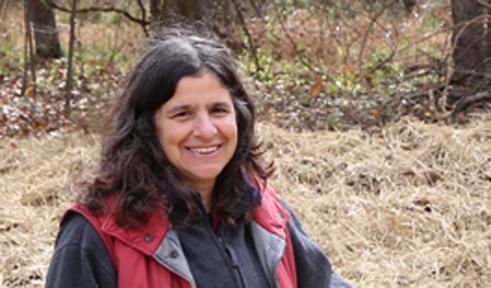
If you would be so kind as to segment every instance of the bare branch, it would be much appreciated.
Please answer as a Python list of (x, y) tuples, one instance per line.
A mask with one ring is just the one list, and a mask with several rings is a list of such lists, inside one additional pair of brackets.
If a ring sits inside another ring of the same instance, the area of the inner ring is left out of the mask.
[(463, 111), (473, 104), (476, 104), (480, 102), (490, 101), (491, 103), (491, 93), (488, 91), (485, 91), (477, 93), (476, 94), (463, 97), (454, 104), (454, 108), (452, 112), (454, 114)]
[(478, 0), (478, 3), (490, 9), (491, 9), (491, 4), (489, 3), (487, 3), (483, 0)]
[(24, 16), (25, 31), (24, 54), (24, 69), (22, 85), (21, 91), (21, 95), (25, 95), (27, 89), (28, 81), (28, 70), (30, 69), (32, 80), (33, 90), (36, 94), (36, 74), (34, 54), (34, 47), (32, 39), (32, 29), (30, 21), (32, 11), (29, 6), (28, 0), (24, 0), (24, 7), (25, 11)]
[(254, 10), (256, 14), (260, 19), (264, 21), (264, 17), (263, 17), (261, 8), (258, 5), (255, 0), (251, 0), (249, 1)]
[(70, 18), (70, 34), (69, 43), (67, 75), (65, 89), (65, 111), (67, 115), (70, 110), (70, 104), (72, 84), (72, 71), (73, 53), (75, 38), (75, 26), (76, 8), (77, 0), (72, 0), (72, 6)]
[(29, 58), (28, 54), (29, 50), (29, 44), (28, 34), (29, 24), (28, 15), (27, 0), (24, 0), (24, 21), (25, 31), (23, 47), (24, 49), (23, 55), (24, 61), (23, 74), (21, 92), (21, 96), (23, 96), (24, 95), (27, 88), (28, 80), (28, 68)]
[(247, 24), (242, 13), (241, 8), (237, 2), (236, 0), (232, 0), (232, 4), (233, 3), (235, 8), (241, 25), (244, 33), (246, 36), (249, 43), (250, 48), (254, 58), (256, 71), (257, 72), (261, 70), (261, 68), (258, 57), (256, 48), (254, 43), (253, 38), (247, 26)]
[[(144, 6), (139, 7), (141, 8), (143, 7), (142, 14), (142, 20), (132, 15), (126, 10), (111, 6), (106, 7), (90, 7), (76, 10), (75, 13), (78, 14), (94, 12), (114, 12), (120, 14), (124, 16), (131, 21), (137, 23), (141, 25), (145, 31), (146, 27), (151, 23), (145, 19), (145, 14), (143, 11), (145, 11)], [(58, 4), (54, 1), (50, 0), (49, 3), (52, 7), (62, 12), (71, 13), (71, 9), (69, 9)], [(139, 6), (141, 3), (139, 0)]]
[(364, 34), (361, 47), (360, 52), (358, 56), (358, 66), (360, 67), (362, 66), (363, 56), (368, 38), (372, 30), (374, 25), (376, 24), (379, 17), (381, 17), (386, 10), (396, 2), (392, 1), (389, 1), (391, 2), (386, 3), (372, 18), (368, 27)]
[[(142, 23), (147, 23), (146, 18), (146, 10), (144, 5), (142, 1), (143, 0), (139, 0), (137, 1), (140, 8), (142, 14), (142, 18), (140, 19), (144, 22)], [(139, 24), (141, 25), (143, 30), (146, 37), (150, 36), (149, 35), (147, 28), (147, 25)]]
[(315, 74), (320, 74), (310, 63), (310, 59), (306, 59), (305, 55), (298, 50), (297, 44), (290, 34), (286, 28), (284, 20), (282, 18), (281, 14), (278, 10), (276, 1), (273, 1), (273, 7), (281, 28), (283, 32), (286, 36), (292, 47), (296, 53), (304, 66), (311, 72)]

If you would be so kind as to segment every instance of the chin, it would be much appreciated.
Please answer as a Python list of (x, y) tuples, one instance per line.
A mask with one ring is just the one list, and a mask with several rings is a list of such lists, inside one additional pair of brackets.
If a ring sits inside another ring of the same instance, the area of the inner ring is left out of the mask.
[(193, 174), (193, 178), (194, 178), (200, 181), (215, 181), (219, 175), (219, 173), (208, 173), (204, 174)]

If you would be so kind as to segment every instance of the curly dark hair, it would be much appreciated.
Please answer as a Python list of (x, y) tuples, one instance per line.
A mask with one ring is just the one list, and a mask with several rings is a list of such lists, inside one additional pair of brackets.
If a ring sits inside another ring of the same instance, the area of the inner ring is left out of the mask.
[(224, 46), (213, 40), (199, 36), (184, 30), (173, 30), (154, 40), (149, 48), (130, 74), (122, 94), (115, 102), (110, 117), (107, 131), (103, 137), (100, 165), (93, 181), (88, 184), (79, 197), (78, 202), (86, 206), (94, 214), (106, 214), (105, 198), (111, 195), (116, 197), (116, 207), (115, 214), (117, 223), (122, 227), (135, 228), (145, 224), (147, 217), (156, 206), (161, 206), (171, 211), (178, 205), (184, 204), (186, 212), (184, 217), (172, 220), (175, 227), (185, 227), (198, 211), (198, 204), (192, 191), (183, 184), (183, 177), (166, 157), (157, 138), (154, 117), (156, 110), (173, 96), (178, 81), (185, 76), (195, 76), (205, 71), (214, 73), (224, 86), (228, 88), (236, 111), (238, 135), (236, 151), (217, 179), (213, 192), (213, 211), (219, 213), (223, 222), (231, 228), (235, 228), (238, 220), (249, 221), (253, 211), (260, 203), (260, 196), (258, 192), (272, 172), (272, 166), (263, 165), (261, 159), (262, 152), (254, 134), (255, 112), (254, 105), (237, 71), (237, 67), (229, 50)]

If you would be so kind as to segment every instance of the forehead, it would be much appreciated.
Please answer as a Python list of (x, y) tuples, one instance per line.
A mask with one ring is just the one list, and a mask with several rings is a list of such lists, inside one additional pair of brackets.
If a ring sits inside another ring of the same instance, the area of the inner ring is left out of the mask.
[(182, 77), (177, 83), (175, 91), (173, 95), (164, 105), (167, 106), (178, 104), (195, 104), (213, 102), (217, 101), (222, 102), (232, 102), (230, 91), (229, 90), (214, 73), (206, 71), (196, 75)]

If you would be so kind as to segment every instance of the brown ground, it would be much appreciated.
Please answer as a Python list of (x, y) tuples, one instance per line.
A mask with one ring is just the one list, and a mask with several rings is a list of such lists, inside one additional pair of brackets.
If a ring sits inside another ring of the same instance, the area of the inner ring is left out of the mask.
[[(309, 233), (329, 255), (337, 272), (358, 287), (491, 287), (491, 113), (477, 118), (465, 127), (451, 127), (404, 120), (386, 127), (379, 133), (370, 135), (359, 130), (343, 132), (292, 133), (267, 124), (259, 125), (258, 131), (269, 150), (268, 157), (276, 162), (276, 175), (271, 183), (297, 213)], [(41, 287), (45, 277), (60, 216), (73, 198), (73, 183), (80, 178), (81, 173), (94, 165), (98, 147), (97, 136), (73, 133), (69, 135), (57, 135), (21, 140), (0, 140), (0, 287)]]

